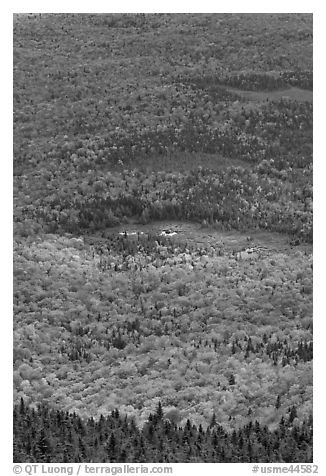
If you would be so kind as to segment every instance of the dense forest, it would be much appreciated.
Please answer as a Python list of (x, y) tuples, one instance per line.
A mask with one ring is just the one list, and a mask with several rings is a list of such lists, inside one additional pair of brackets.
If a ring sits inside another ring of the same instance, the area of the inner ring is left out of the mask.
[(186, 462), (190, 463), (207, 462), (223, 463), (228, 462), (299, 462), (312, 460), (311, 446), (312, 442), (312, 420), (303, 423), (299, 428), (293, 424), (296, 414), (296, 407), (291, 407), (286, 418), (282, 418), (277, 428), (271, 431), (265, 426), (261, 426), (259, 421), (251, 421), (240, 429), (229, 434), (217, 421), (214, 413), (205, 431), (200, 424), (198, 428), (188, 419), (184, 427), (178, 427), (175, 422), (173, 412), (165, 416), (160, 401), (154, 413), (150, 415), (143, 428), (139, 429), (133, 420), (121, 416), (118, 409), (113, 410), (110, 414), (97, 420), (90, 418), (84, 421), (75, 413), (51, 410), (44, 405), (32, 410), (26, 406), (23, 399), (14, 407), (14, 429), (16, 437), (14, 444), (14, 462), (55, 462), (59, 463), (78, 462), (161, 462)]
[(19, 462), (156, 462), (312, 462), (313, 262), (313, 196), (312, 15), (300, 14), (14, 14), (14, 371), (14, 461)]

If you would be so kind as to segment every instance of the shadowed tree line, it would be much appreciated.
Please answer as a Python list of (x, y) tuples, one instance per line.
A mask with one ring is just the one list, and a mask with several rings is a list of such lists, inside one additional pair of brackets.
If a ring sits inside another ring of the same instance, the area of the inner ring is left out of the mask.
[(198, 462), (312, 462), (312, 417), (300, 424), (296, 424), (296, 406), (289, 408), (287, 416), (282, 418), (277, 427), (272, 431), (255, 420), (229, 433), (218, 423), (214, 413), (206, 429), (201, 426), (197, 427), (188, 419), (184, 427), (177, 426), (172, 415), (166, 417), (160, 401), (154, 413), (150, 414), (142, 428), (138, 428), (133, 420), (120, 414), (118, 408), (106, 417), (102, 416), (97, 420), (90, 418), (84, 420), (76, 414), (52, 409), (44, 405), (40, 405), (36, 408), (29, 408), (22, 398), (20, 403), (14, 406), (13, 418), (14, 434), (14, 462), (120, 462), (187, 462), (191, 463)]

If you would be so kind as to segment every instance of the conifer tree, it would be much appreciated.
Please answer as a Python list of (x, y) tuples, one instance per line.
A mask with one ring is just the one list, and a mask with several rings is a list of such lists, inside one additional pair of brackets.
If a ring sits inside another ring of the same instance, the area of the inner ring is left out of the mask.
[(155, 417), (156, 416), (158, 421), (161, 421), (163, 418), (163, 411), (161, 402), (159, 401), (156, 411)]

